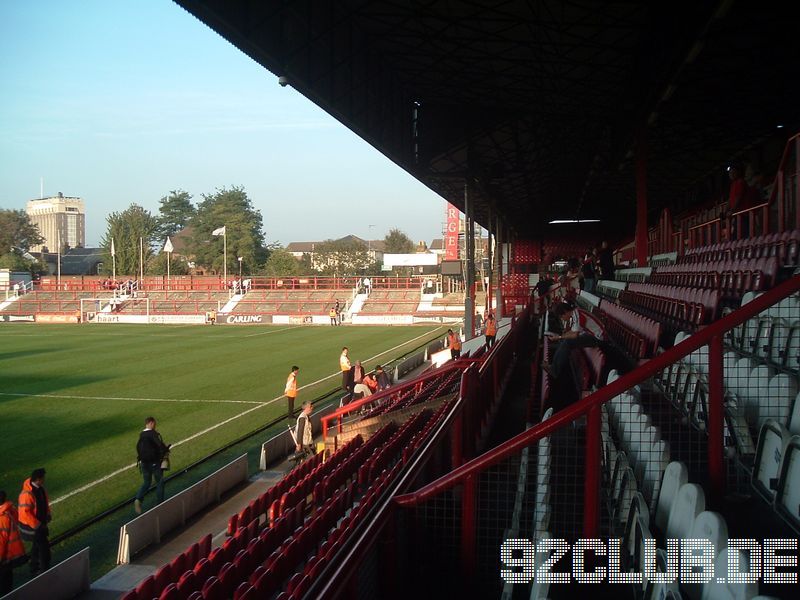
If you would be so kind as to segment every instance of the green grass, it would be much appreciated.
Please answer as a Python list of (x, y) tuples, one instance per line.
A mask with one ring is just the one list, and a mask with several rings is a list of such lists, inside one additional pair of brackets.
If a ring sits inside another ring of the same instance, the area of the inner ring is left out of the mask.
[[(135, 444), (145, 416), (155, 415), (165, 442), (176, 443), (205, 430), (212, 429), (175, 447), (170, 458), (176, 471), (286, 412), (284, 400), (267, 403), (281, 396), (290, 365), (300, 365), (299, 386), (317, 383), (299, 391), (299, 400), (314, 398), (339, 386), (338, 359), (342, 345), (348, 345), (352, 359), (361, 359), (368, 368), (397, 357), (446, 330), (432, 327), (308, 327), (298, 326), (226, 327), (114, 325), (64, 325), (3, 324), (0, 328), (0, 419), (4, 425), (0, 441), (0, 487), (16, 498), (22, 482), (34, 467), (44, 466), (48, 470), (47, 487), (52, 501), (87, 485), (91, 487), (53, 504), (52, 536), (132, 496), (141, 480), (136, 468), (124, 468), (135, 463)], [(123, 468), (121, 472), (101, 483), (93, 482)]]

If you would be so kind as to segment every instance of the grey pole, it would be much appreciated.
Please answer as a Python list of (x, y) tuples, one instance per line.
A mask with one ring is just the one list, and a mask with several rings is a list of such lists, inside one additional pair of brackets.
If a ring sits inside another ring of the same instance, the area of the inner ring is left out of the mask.
[(471, 191), (471, 183), (469, 179), (465, 182), (464, 195), (465, 214), (466, 259), (465, 264), (466, 268), (465, 279), (465, 317), (464, 321), (465, 337), (468, 340), (472, 338), (474, 334), (474, 311), (473, 300), (471, 295), (474, 282), (474, 233), (473, 218), (474, 208), (472, 204)]

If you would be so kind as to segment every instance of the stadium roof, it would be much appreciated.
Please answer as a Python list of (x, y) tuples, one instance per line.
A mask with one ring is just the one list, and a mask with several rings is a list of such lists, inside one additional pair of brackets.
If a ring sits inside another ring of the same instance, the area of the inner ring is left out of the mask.
[(798, 126), (796, 23), (785, 6), (751, 2), (681, 0), (665, 3), (541, 0), (482, 3), (462, 1), (335, 1), (175, 0), (192, 13), (459, 208), (463, 208), (464, 180), (474, 181), (478, 221), (485, 225), (490, 209), (500, 213), (522, 236), (541, 234), (551, 219), (603, 218), (605, 230), (631, 231), (635, 209), (633, 150), (638, 134), (647, 131), (650, 216), (686, 195), (688, 189), (761, 140), (794, 130)]

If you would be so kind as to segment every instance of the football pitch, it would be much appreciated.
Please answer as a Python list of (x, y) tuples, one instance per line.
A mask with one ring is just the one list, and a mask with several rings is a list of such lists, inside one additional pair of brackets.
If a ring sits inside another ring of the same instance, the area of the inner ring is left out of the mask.
[(33, 468), (45, 466), (53, 516), (51, 535), (57, 534), (115, 504), (132, 497), (142, 479), (137, 471), (135, 445), (145, 417), (154, 416), (165, 442), (172, 444), (171, 463), (174, 472), (287, 412), (283, 394), (286, 377), (292, 365), (300, 366), (298, 404), (339, 388), (341, 378), (337, 363), (342, 346), (349, 346), (352, 361), (361, 360), (367, 368), (386, 363), (444, 334), (446, 327), (424, 326), (346, 326), (338, 327), (282, 326), (53, 325), (4, 324), (0, 329), (0, 486), (14, 499)]

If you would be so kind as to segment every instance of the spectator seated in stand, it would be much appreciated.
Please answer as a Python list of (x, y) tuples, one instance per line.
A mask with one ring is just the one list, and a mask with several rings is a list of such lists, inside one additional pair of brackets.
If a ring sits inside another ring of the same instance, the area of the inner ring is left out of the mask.
[(553, 356), (552, 365), (546, 362), (542, 365), (545, 371), (554, 379), (558, 380), (568, 368), (571, 353), (573, 349), (580, 348), (597, 347), (603, 350), (607, 350), (609, 345), (606, 341), (601, 340), (590, 334), (575, 329), (572, 322), (574, 307), (567, 303), (563, 302), (556, 305), (549, 313), (547, 330), (545, 334), (553, 341), (558, 342)]

